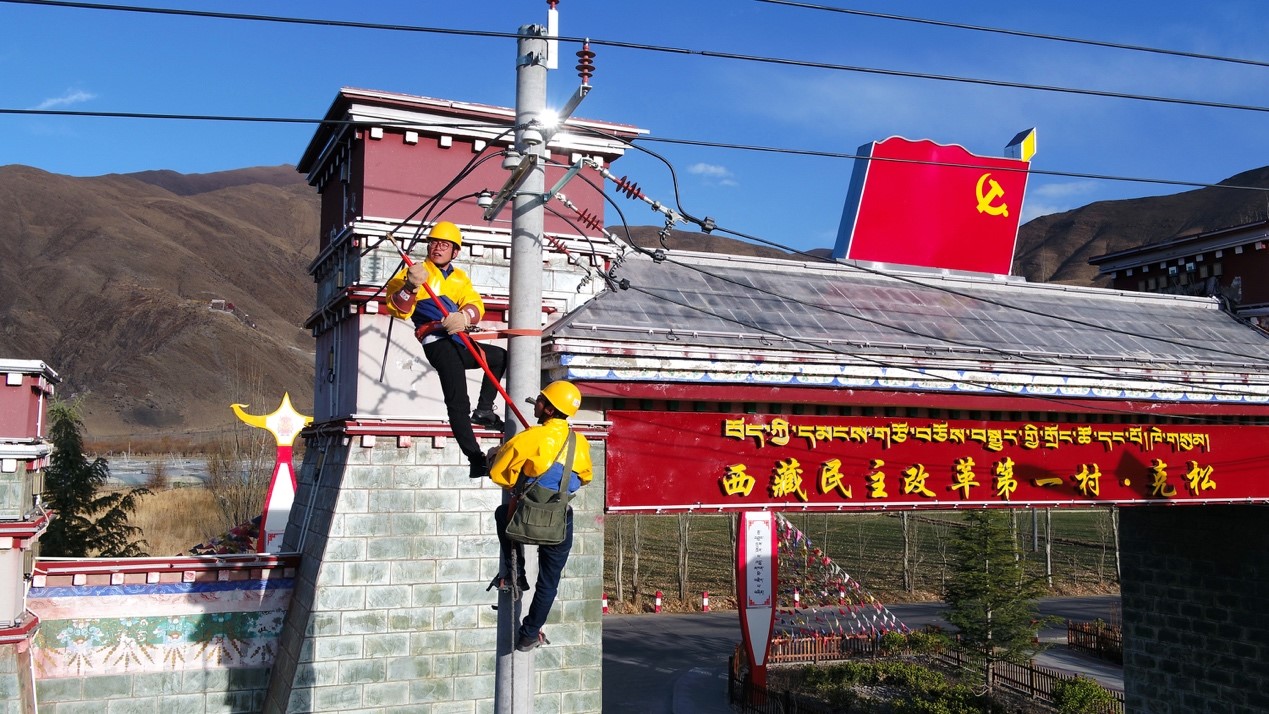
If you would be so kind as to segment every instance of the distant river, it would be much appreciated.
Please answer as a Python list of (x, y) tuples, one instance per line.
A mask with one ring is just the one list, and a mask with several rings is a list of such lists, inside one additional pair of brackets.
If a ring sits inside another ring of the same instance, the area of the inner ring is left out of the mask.
[(202, 457), (192, 458), (168, 457), (106, 456), (110, 471), (109, 486), (141, 486), (150, 480), (160, 463), (169, 482), (173, 486), (205, 485), (208, 479), (208, 472), (206, 459)]

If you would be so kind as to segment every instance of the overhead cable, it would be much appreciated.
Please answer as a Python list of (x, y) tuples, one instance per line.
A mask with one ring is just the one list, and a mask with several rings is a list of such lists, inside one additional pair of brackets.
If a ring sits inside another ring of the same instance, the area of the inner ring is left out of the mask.
[[(705, 50), (583, 37), (560, 36), (557, 41), (579, 43), (588, 42), (592, 45), (768, 64), (940, 81), (1017, 89), (1210, 108), (1269, 113), (1269, 107), (1254, 105), (1117, 92), (1084, 88), (1034, 84), (991, 79), (917, 72), (738, 53)], [(67, 0), (0, 0), (1, 3), (102, 10), (323, 26), (499, 38), (519, 38), (518, 33), (485, 31), (375, 23), (173, 9), (75, 2)]]
[[(869, 267), (859, 263), (841, 263), (830, 257), (813, 254), (773, 241), (723, 227), (716, 224), (712, 218), (703, 219), (695, 218), (682, 205), (676, 177), (673, 182), (674, 190), (674, 201), (679, 213), (698, 225), (709, 225), (709, 231), (727, 233), (743, 239), (781, 249), (813, 261), (840, 265), (847, 269), (864, 272), (939, 291), (962, 298), (972, 300), (1023, 313), (1062, 321), (1088, 328), (1193, 349), (1200, 349), (1262, 363), (1267, 359), (1264, 355), (1250, 355), (1216, 348), (1206, 344), (1197, 344), (1165, 337), (1143, 334), (1090, 322), (1071, 317), (1060, 317), (975, 294), (963, 292), (952, 288), (896, 273)], [(660, 155), (621, 137), (594, 128), (586, 127), (588, 132), (617, 141), (622, 142), (637, 150), (644, 151), (666, 165), (672, 176), (677, 175), (672, 162)]]
[(1262, 67), (1269, 67), (1269, 62), (1251, 59), (1216, 55), (1091, 39), (1047, 34), (1003, 28), (976, 25), (876, 12), (789, 0), (755, 0), (765, 3), (872, 18), (997, 34), (1065, 43), (1187, 58)]

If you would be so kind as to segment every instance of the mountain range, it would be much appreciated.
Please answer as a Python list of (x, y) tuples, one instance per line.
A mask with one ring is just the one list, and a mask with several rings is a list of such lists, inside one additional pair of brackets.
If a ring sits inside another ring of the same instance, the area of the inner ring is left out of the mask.
[[(42, 360), (62, 375), (59, 396), (80, 398), (89, 440), (172, 438), (197, 442), (235, 423), (229, 404), (246, 402), (254, 413), (272, 412), (286, 391), (301, 412), (311, 412), (314, 341), (302, 324), (314, 308), (314, 284), (306, 269), (318, 251), (319, 198), (292, 166), (259, 167), (191, 176), (166, 170), (74, 178), (19, 165), (0, 166), (0, 210), (11, 218), (0, 228), (0, 358)], [(1014, 273), (1030, 280), (1092, 285), (1098, 282), (1090, 257), (1266, 217), (1264, 192), (1207, 187), (1165, 196), (1102, 202), (1035, 219), (1020, 228)], [(667, 239), (668, 248), (776, 256), (783, 252), (714, 235), (675, 231)], [(1223, 184), (1269, 188), (1269, 166), (1230, 177)], [(640, 245), (658, 244), (657, 227), (632, 227), (628, 234)]]

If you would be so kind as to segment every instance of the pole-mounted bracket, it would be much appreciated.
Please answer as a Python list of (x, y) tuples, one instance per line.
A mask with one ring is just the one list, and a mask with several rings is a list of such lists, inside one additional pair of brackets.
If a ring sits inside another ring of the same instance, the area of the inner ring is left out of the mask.
[(580, 171), (584, 162), (580, 159), (570, 166), (561, 178), (557, 181), (555, 185), (546, 192), (542, 194), (542, 200), (547, 203), (558, 194), (571, 179), (575, 177)]
[(512, 170), (512, 174), (502, 188), (494, 197), (490, 206), (485, 209), (483, 216), (485, 221), (491, 221), (501, 210), (505, 204), (518, 190), (536, 166), (539, 156), (535, 153), (525, 153), (522, 158), (519, 165)]
[(544, 142), (549, 142), (558, 130), (563, 127), (565, 122), (573, 113), (592, 88), (590, 84), (581, 84), (578, 87), (563, 107), (557, 113), (554, 126), (542, 130)]

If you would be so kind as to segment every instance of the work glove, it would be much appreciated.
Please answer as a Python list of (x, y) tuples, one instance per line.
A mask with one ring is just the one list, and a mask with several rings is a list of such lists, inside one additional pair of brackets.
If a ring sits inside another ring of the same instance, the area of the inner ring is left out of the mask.
[(465, 331), (470, 324), (470, 318), (463, 310), (457, 310), (450, 313), (442, 319), (442, 325), (448, 334), (452, 335), (456, 333)]
[(415, 263), (408, 268), (406, 275), (406, 281), (405, 288), (412, 291), (416, 290), (428, 280), (428, 272), (425, 263)]

